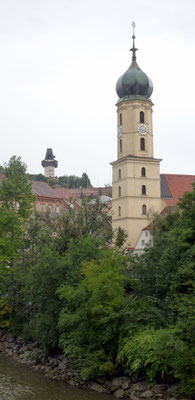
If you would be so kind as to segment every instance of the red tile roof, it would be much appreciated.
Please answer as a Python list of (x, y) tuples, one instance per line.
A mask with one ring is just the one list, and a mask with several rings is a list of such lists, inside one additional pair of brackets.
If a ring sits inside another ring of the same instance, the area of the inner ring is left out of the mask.
[(192, 191), (193, 189), (192, 185), (193, 181), (195, 184), (195, 175), (182, 175), (168, 174), (164, 174), (167, 184), (172, 196), (172, 199), (165, 199), (167, 206), (175, 206), (186, 191)]
[(67, 200), (71, 198), (71, 197), (73, 198), (71, 191), (69, 189), (62, 187), (61, 188), (53, 189), (54, 194), (55, 192), (56, 197), (62, 198), (63, 199), (67, 199)]
[(142, 231), (146, 230), (150, 230), (151, 224), (148, 225), (142, 229)]
[[(32, 192), (39, 197), (45, 197), (53, 199), (64, 200), (69, 202), (71, 198), (75, 204), (76, 209), (80, 209), (80, 206), (77, 201), (83, 196), (89, 196), (92, 194), (98, 196), (99, 193), (99, 188), (91, 188), (73, 189), (69, 189), (61, 187), (62, 188), (56, 188), (54, 189), (49, 186), (46, 182), (38, 181), (32, 181)], [(108, 188), (100, 188), (100, 189), (104, 189), (108, 190)], [(110, 208), (109, 206), (106, 208)], [(109, 190), (110, 192), (110, 187)]]
[(32, 184), (32, 193), (37, 195), (38, 196), (53, 198), (59, 198), (61, 199), (49, 185), (45, 182), (37, 181), (33, 181)]
[(112, 189), (112, 187), (99, 187), (97, 188), (73, 188), (68, 190), (72, 193), (72, 198), (76, 200), (76, 199), (80, 199), (83, 196), (89, 197), (91, 196), (98, 197), (100, 194), (101, 192), (101, 195), (108, 195), (111, 193)]
[[(48, 198), (52, 200), (57, 200), (63, 203), (63, 209), (69, 209), (70, 205), (72, 204), (68, 201), (72, 196), (70, 191), (68, 189), (64, 188), (52, 189), (46, 182), (38, 181), (32, 181), (32, 192), (39, 197)], [(80, 205), (76, 202), (74, 202), (74, 207), (77, 211), (78, 210), (80, 209)]]

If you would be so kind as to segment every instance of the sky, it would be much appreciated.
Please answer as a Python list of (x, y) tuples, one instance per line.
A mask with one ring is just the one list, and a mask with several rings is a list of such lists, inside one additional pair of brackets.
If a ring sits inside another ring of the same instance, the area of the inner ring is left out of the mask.
[(0, 134), (1, 138), (0, 153), (0, 165), (4, 165), (14, 155), (20, 156), (27, 165), (29, 173), (44, 173), (40, 163), (44, 159), (47, 147), (52, 148), (58, 162), (56, 176), (69, 175), (81, 176), (84, 171), (88, 174), (93, 186), (103, 186), (112, 182), (112, 174), (110, 162), (116, 160), (117, 148), (116, 102), (118, 98), (115, 89), (117, 79), (131, 64), (132, 30), (131, 22), (135, 21), (136, 25), (135, 29), (138, 65), (152, 80), (154, 88), (151, 98), (154, 104), (153, 121), (154, 143), (154, 156), (163, 159), (160, 173), (195, 174), (195, 39), (195, 0), (189, 0), (51, 0), (0, 0)]

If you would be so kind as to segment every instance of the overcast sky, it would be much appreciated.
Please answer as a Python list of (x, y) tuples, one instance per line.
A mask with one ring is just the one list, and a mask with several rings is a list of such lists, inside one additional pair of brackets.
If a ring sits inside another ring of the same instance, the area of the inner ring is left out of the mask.
[(161, 173), (195, 174), (195, 22), (195, 0), (189, 0), (44, 0), (0, 0), (0, 133), (1, 137), (0, 154), (0, 164), (7, 162), (12, 155), (19, 155), (27, 165), (30, 173), (42, 173), (41, 161), (45, 156), (47, 147), (52, 147), (59, 164), (56, 175), (73, 174), (80, 176), (83, 172), (87, 172), (94, 186), (100, 186), (111, 182), (112, 178), (110, 162), (116, 160), (116, 107), (117, 95), (115, 91), (115, 85), (118, 78), (129, 66), (131, 62), (132, 31), (131, 20), (136, 21), (136, 33), (137, 61), (140, 68), (153, 80), (154, 90), (151, 98), (154, 104), (153, 120), (154, 124), (154, 156), (162, 158)]

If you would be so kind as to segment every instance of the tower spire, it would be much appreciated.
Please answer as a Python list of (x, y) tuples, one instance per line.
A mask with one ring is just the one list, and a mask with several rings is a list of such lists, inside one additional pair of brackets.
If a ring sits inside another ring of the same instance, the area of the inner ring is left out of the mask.
[(135, 61), (136, 59), (136, 51), (139, 49), (135, 48), (135, 37), (136, 39), (134, 32), (135, 26), (136, 26), (134, 21), (132, 21), (133, 33), (132, 37), (133, 41), (133, 47), (129, 50), (132, 51), (132, 61)]

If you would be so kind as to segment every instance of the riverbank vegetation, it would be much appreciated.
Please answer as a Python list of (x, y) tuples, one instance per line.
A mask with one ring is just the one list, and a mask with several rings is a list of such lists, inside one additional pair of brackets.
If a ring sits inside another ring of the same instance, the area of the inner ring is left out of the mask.
[(138, 257), (129, 254), (125, 249), (125, 234), (120, 230), (114, 233), (110, 224), (110, 217), (105, 213), (102, 205), (97, 201), (94, 205), (83, 199), (83, 207), (77, 213), (72, 205), (69, 212), (52, 219), (49, 214), (32, 214), (33, 197), (26, 173), (26, 168), (19, 158), (13, 157), (5, 168), (5, 178), (0, 187), (0, 326), (9, 330), (16, 336), (21, 335), (27, 340), (36, 341), (48, 352), (62, 351), (72, 359), (86, 379), (101, 375), (111, 375), (125, 369), (135, 378), (144, 378), (151, 382), (181, 382), (181, 395), (193, 397), (195, 348), (194, 343), (195, 319), (194, 313), (195, 305), (194, 295), (195, 255), (195, 189), (191, 192), (185, 193), (176, 210), (163, 217), (157, 216), (152, 223), (153, 246), (147, 248), (144, 254)]

